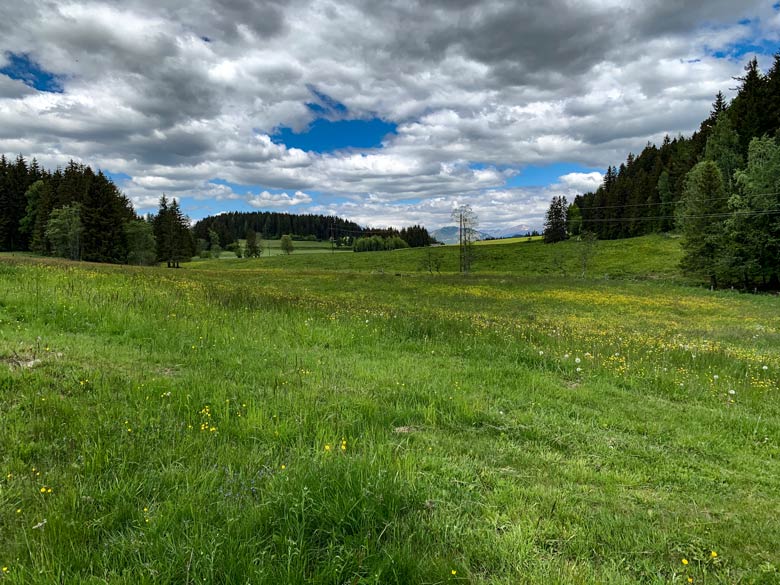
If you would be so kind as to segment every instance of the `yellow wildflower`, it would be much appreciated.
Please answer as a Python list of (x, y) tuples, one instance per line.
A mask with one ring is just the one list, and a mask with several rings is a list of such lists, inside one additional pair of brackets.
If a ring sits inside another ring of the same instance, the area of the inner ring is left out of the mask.
[(711, 558), (716, 558), (718, 556), (717, 552), (713, 550), (710, 554)]
[(682, 564), (684, 565), (688, 565), (689, 563), (689, 561), (685, 558), (682, 559)]

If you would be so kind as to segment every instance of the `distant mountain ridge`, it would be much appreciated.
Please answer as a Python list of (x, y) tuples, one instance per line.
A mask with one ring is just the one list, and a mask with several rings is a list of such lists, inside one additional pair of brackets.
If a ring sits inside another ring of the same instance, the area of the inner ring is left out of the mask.
[[(524, 236), (532, 230), (524, 225), (518, 225), (508, 228), (489, 232), (485, 231), (476, 230), (476, 240), (480, 240), (520, 236)], [(440, 242), (447, 244), (456, 244), (459, 240), (458, 226), (446, 226), (434, 231), (430, 235)]]

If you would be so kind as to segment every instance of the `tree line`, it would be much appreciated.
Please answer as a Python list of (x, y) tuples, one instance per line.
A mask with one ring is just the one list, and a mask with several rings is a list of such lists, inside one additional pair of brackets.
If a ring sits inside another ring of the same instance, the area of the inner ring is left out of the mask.
[(0, 249), (8, 251), (26, 251), (78, 260), (114, 263), (147, 264), (165, 262), (170, 266), (177, 266), (179, 262), (192, 256), (194, 247), (188, 219), (181, 211), (177, 202), (161, 197), (159, 213), (143, 218), (135, 213), (129, 200), (103, 172), (95, 172), (88, 166), (71, 161), (65, 168), (48, 171), (40, 166), (34, 158), (29, 164), (20, 154), (14, 162), (0, 155)]
[[(287, 234), (294, 240), (310, 240), (324, 241), (333, 240), (337, 246), (356, 246), (361, 239), (367, 239), (376, 237), (386, 239), (399, 238), (411, 247), (429, 246), (434, 241), (425, 227), (416, 225), (399, 230), (394, 228), (376, 229), (362, 227), (356, 223), (339, 217), (313, 214), (296, 214), (262, 211), (264, 212), (230, 212), (204, 218), (196, 222), (193, 228), (195, 239), (210, 242), (215, 233), (222, 245), (228, 246), (246, 238), (250, 231), (266, 240), (278, 239)], [(375, 239), (372, 244), (360, 243), (361, 250), (375, 248), (377, 243)]]
[[(34, 158), (29, 164), (21, 154), (13, 161), (2, 155), (0, 159), (0, 251), (26, 251), (78, 260), (147, 265), (162, 262), (171, 268), (205, 250), (217, 257), (223, 246), (239, 255), (244, 251), (238, 239), (247, 239), (246, 254), (251, 257), (259, 256), (262, 249), (262, 239), (333, 239), (337, 245), (355, 246), (359, 250), (378, 249), (376, 242), (382, 240), (384, 249), (408, 246), (414, 247), (430, 245), (433, 240), (425, 228), (417, 225), (402, 229), (369, 230), (340, 217), (266, 212), (234, 212), (206, 218), (197, 222), (193, 228), (176, 200), (162, 195), (157, 213), (142, 218), (134, 212), (131, 202), (102, 171), (95, 172), (89, 166), (70, 161), (65, 168), (47, 172)], [(291, 241), (285, 251), (292, 252)]]
[(317, 240), (326, 240), (335, 234), (350, 233), (361, 236), (363, 228), (357, 224), (339, 217), (310, 214), (295, 214), (264, 211), (260, 212), (228, 212), (198, 220), (192, 228), (196, 238), (208, 240), (210, 230), (216, 233), (224, 246), (246, 238), (246, 234), (251, 230), (266, 240), (276, 240), (285, 235), (305, 237), (312, 236)]
[(727, 285), (749, 288), (779, 288), (780, 284), (780, 165), (777, 133), (780, 129), (780, 52), (766, 74), (761, 71), (755, 58), (747, 64), (734, 99), (729, 104), (721, 91), (717, 94), (710, 115), (690, 137), (665, 138), (660, 147), (649, 143), (637, 157), (631, 153), (620, 167), (608, 167), (601, 185), (596, 191), (577, 196), (570, 205), (564, 197), (554, 197), (545, 220), (545, 241), (554, 242), (587, 232), (601, 239), (616, 239), (679, 230), (683, 238), (684, 257), (681, 267), (687, 272), (706, 276), (713, 287)]

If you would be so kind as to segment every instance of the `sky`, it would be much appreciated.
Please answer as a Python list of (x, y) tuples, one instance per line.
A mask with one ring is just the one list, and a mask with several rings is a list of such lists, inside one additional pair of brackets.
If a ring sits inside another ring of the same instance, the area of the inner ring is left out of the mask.
[(451, 224), (450, 213), (455, 206), (471, 204), (482, 230), (496, 232), (540, 228), (552, 195), (573, 196), (598, 187), (604, 170), (668, 135), (689, 134), (707, 117), (718, 90), (730, 97), (746, 62), (755, 55), (765, 71), (780, 46), (780, 4), (774, 0), (558, 0), (220, 0), (121, 0), (100, 2), (28, 0), (21, 10), (7, 10), (0, 22), (0, 152), (34, 158), (50, 169), (74, 159), (108, 173), (141, 213), (154, 211), (162, 193), (178, 198), (191, 219), (232, 210), (335, 214), (371, 227), (423, 225), (432, 229)]

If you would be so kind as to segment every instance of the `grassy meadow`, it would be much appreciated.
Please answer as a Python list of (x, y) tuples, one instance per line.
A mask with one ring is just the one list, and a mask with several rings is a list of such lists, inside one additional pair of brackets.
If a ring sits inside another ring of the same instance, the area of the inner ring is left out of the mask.
[(430, 251), (442, 254), (441, 275), (420, 268), (427, 250), (279, 256), (254, 260), (225, 259), (195, 262), (180, 270), (108, 266), (3, 256), (0, 265), (0, 583), (441, 584), (780, 583), (780, 302), (777, 297), (711, 291), (685, 283), (674, 270), (679, 252), (674, 239), (653, 237), (600, 244), (586, 279), (581, 278), (576, 243), (547, 246), (537, 242), (480, 246), (473, 275), (453, 275), (457, 250), (447, 247)]
[[(424, 248), (399, 249), (389, 252), (371, 252), (331, 251), (322, 247), (324, 243), (313, 242), (312, 249), (321, 252), (316, 256), (310, 255), (306, 248), (288, 255), (280, 254), (254, 259), (221, 258), (194, 261), (191, 267), (201, 269), (238, 270), (277, 269), (300, 271), (305, 270), (325, 270), (404, 273), (455, 273), (459, 267), (458, 246), (452, 245)], [(579, 242), (569, 241), (547, 246), (539, 239), (528, 242), (526, 237), (509, 240), (499, 240), (494, 243), (476, 242), (473, 249), (473, 272), (477, 274), (509, 274), (526, 276), (545, 275), (571, 277), (582, 276), (582, 250)], [(654, 235), (630, 239), (598, 242), (586, 267), (586, 276), (600, 278), (659, 279), (684, 281), (677, 267), (681, 255), (679, 239), (670, 236)], [(438, 270), (433, 265), (438, 264)]]

